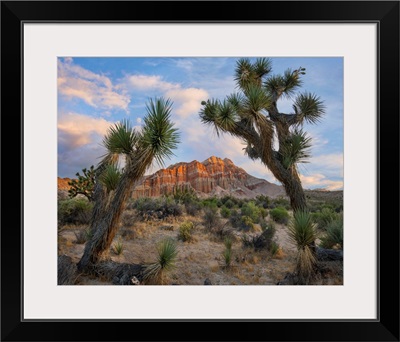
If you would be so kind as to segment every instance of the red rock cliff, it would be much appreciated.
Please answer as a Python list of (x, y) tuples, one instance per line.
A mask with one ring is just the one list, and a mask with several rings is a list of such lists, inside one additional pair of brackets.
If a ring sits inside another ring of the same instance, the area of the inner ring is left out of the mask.
[(200, 195), (231, 195), (239, 197), (254, 197), (259, 194), (265, 194), (273, 197), (284, 194), (282, 187), (254, 177), (250, 175), (244, 170), (234, 165), (232, 161), (227, 158), (223, 159), (213, 156), (202, 162), (194, 161), (187, 163), (183, 162), (172, 165), (165, 169), (161, 169), (152, 175), (146, 177), (135, 186), (132, 193), (132, 197), (136, 198), (141, 197), (155, 197), (166, 194), (170, 194), (176, 189), (192, 189)]

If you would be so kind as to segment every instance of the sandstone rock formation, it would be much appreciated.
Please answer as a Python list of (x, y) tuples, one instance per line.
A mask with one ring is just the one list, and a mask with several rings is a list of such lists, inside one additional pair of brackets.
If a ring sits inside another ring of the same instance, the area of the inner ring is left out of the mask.
[[(223, 159), (213, 156), (202, 162), (195, 160), (191, 162), (181, 162), (160, 170), (151, 175), (145, 176), (137, 182), (132, 190), (132, 198), (147, 197), (156, 197), (173, 193), (176, 189), (193, 191), (200, 197), (204, 197), (215, 196), (219, 197), (229, 195), (241, 198), (253, 198), (259, 195), (266, 195), (272, 198), (280, 196), (286, 196), (283, 187), (269, 182), (263, 179), (257, 178), (248, 174), (244, 169), (237, 166), (228, 158)], [(58, 189), (66, 192), (69, 188), (68, 182), (72, 179), (66, 178), (58, 178)]]
[(253, 198), (260, 194), (267, 195), (271, 197), (285, 196), (283, 187), (249, 175), (245, 170), (237, 166), (227, 158), (223, 159), (213, 156), (202, 162), (195, 160), (189, 163), (183, 162), (172, 165), (165, 169), (162, 169), (149, 176), (146, 176), (136, 184), (132, 192), (132, 198), (145, 197), (156, 197), (161, 195), (170, 194), (177, 190), (192, 190), (202, 197), (207, 196), (219, 196), (230, 195), (243, 198)]

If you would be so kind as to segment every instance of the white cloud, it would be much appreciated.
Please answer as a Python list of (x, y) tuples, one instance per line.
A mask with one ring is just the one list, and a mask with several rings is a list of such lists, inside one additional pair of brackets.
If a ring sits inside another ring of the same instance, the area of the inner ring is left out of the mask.
[(181, 118), (186, 118), (192, 115), (197, 115), (201, 107), (201, 101), (208, 99), (208, 94), (205, 90), (196, 88), (178, 88), (176, 89), (172, 89), (166, 92), (165, 96), (170, 98), (177, 106), (174, 112)]
[(126, 82), (128, 87), (140, 90), (159, 90), (164, 92), (175, 88), (179, 88), (178, 84), (167, 82), (162, 80), (161, 76), (151, 75), (131, 75), (126, 77)]
[(141, 124), (142, 122), (142, 118), (138, 117), (136, 120), (136, 123)]
[(308, 176), (300, 175), (300, 179), (304, 188), (311, 188), (309, 189), (318, 188), (323, 188), (327, 190), (338, 190), (343, 189), (343, 181), (336, 181), (328, 179), (327, 179), (325, 175), (321, 174), (314, 174)]
[(103, 109), (121, 109), (127, 111), (130, 100), (130, 97), (117, 87), (114, 86), (109, 78), (103, 75), (97, 74), (74, 64), (72, 58), (68, 57), (63, 60), (59, 59), (58, 64), (58, 79), (57, 81), (59, 94), (68, 99), (77, 98), (81, 99), (87, 104), (93, 107)]
[(106, 120), (101, 118), (95, 118), (80, 114), (74, 113), (69, 113), (65, 114), (61, 114), (58, 120), (58, 125), (59, 143), (69, 147), (74, 148), (89, 144), (93, 142), (93, 140), (98, 140), (105, 135), (112, 122)]
[(155, 75), (128, 75), (119, 86), (121, 88), (125, 87), (128, 89), (138, 91), (154, 91), (158, 92), (165, 97), (171, 99), (173, 102), (173, 114), (177, 115), (179, 119), (184, 119), (193, 115), (197, 115), (200, 109), (202, 100), (206, 100), (209, 96), (206, 90), (199, 88), (189, 87), (191, 88), (184, 88), (180, 84), (164, 81), (161, 76)]

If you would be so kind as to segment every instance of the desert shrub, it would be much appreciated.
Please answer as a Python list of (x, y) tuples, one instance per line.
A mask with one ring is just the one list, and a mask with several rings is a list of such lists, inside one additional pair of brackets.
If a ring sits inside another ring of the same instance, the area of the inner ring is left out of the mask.
[(247, 203), (247, 200), (245, 199), (237, 199), (237, 203), (236, 203), (235, 207), (240, 208), (242, 208), (245, 203)]
[(245, 234), (240, 237), (243, 247), (248, 248), (253, 248), (254, 246), (254, 238), (256, 237), (252, 236), (246, 235)]
[(83, 244), (87, 242), (91, 237), (91, 234), (89, 228), (85, 228), (87, 229), (81, 229), (77, 232), (74, 232), (74, 234), (76, 238), (75, 243), (78, 244)]
[(268, 208), (271, 201), (269, 197), (264, 195), (258, 195), (256, 198), (256, 204), (258, 207), (262, 207), (262, 208), (266, 209)]
[(275, 198), (271, 203), (272, 204), (274, 204), (274, 208), (281, 207), (285, 208), (286, 210), (290, 210), (290, 204), (289, 200), (283, 197), (277, 197), (279, 198)]
[(278, 223), (287, 224), (289, 219), (289, 214), (288, 212), (285, 208), (281, 207), (277, 207), (277, 208), (270, 210), (270, 215), (273, 220)]
[(228, 208), (224, 206), (222, 206), (220, 210), (221, 216), (225, 218), (229, 218), (230, 214), (231, 214), (231, 210)]
[(181, 216), (183, 213), (183, 209), (182, 205), (180, 205), (174, 202), (168, 201), (164, 201), (161, 210), (163, 213), (161, 218), (167, 217), (170, 216), (175, 216), (173, 217)]
[(62, 200), (58, 202), (58, 221), (62, 224), (87, 224), (90, 222), (93, 204), (85, 198), (74, 198), (70, 199)]
[(217, 202), (218, 204), (218, 199), (215, 197), (209, 197), (211, 198), (206, 198), (201, 201), (202, 204), (204, 208), (218, 208)]
[(185, 242), (189, 242), (193, 240), (192, 233), (194, 226), (193, 222), (187, 221), (180, 225), (178, 235), (178, 240), (180, 240)]
[(321, 247), (329, 249), (334, 247), (335, 246), (341, 249), (343, 249), (343, 217), (341, 214), (338, 218), (328, 223), (324, 236), (321, 237)]
[(327, 228), (328, 224), (338, 218), (338, 214), (333, 210), (331, 208), (325, 207), (319, 211), (311, 214), (312, 221), (317, 224), (317, 228), (324, 230)]
[(206, 229), (211, 230), (220, 224), (220, 219), (218, 215), (217, 207), (216, 206), (214, 207), (206, 207), (204, 210), (203, 221), (203, 225), (204, 225)]
[(254, 230), (254, 224), (252, 218), (248, 216), (244, 215), (245, 216), (241, 216), (240, 223), (239, 227), (240, 229), (245, 231)]
[(275, 226), (272, 224), (263, 231), (260, 235), (256, 236), (251, 236), (243, 235), (242, 238), (242, 243), (244, 247), (251, 247), (255, 249), (255, 250), (266, 249), (270, 251), (274, 244), (273, 240), (276, 230), (275, 231)]
[(174, 199), (176, 203), (181, 203), (185, 204), (194, 202), (198, 201), (198, 198), (193, 188), (189, 188), (187, 187), (182, 189), (180, 188), (175, 189), (173, 193), (173, 199)]
[(183, 208), (181, 204), (176, 203), (172, 198), (164, 197), (155, 199), (149, 198), (142, 198), (136, 201), (135, 207), (138, 213), (138, 215), (142, 220), (151, 218), (154, 219), (163, 219), (172, 216), (174, 217), (181, 216), (183, 212)]
[(225, 207), (229, 209), (232, 209), (235, 205), (238, 202), (236, 201), (235, 201), (230, 198), (229, 198), (224, 202), (223, 202)]
[(231, 212), (231, 214), (229, 218), (229, 221), (232, 227), (236, 228), (240, 228), (241, 226), (241, 216), (238, 210), (236, 209), (232, 209)]
[(259, 207), (260, 211), (260, 221), (264, 219), (264, 218), (268, 216), (268, 212), (265, 208), (261, 207)]
[(197, 201), (195, 201), (191, 202), (185, 203), (185, 209), (187, 214), (192, 216), (196, 216), (202, 209), (202, 205), (201, 203)]
[(121, 222), (123, 227), (130, 227), (134, 225), (136, 223), (137, 217), (136, 213), (132, 210), (126, 210), (122, 213), (121, 218)]
[(258, 223), (261, 217), (261, 212), (259, 207), (257, 207), (253, 201), (250, 201), (250, 202), (243, 204), (242, 208), (241, 209), (241, 215), (249, 217), (252, 221), (254, 223)]
[(175, 267), (176, 260), (178, 253), (177, 247), (175, 241), (169, 238), (168, 238), (161, 241), (157, 248), (157, 259), (155, 262), (145, 265), (144, 270), (143, 281), (148, 284), (163, 284), (164, 278), (165, 273), (171, 270)]

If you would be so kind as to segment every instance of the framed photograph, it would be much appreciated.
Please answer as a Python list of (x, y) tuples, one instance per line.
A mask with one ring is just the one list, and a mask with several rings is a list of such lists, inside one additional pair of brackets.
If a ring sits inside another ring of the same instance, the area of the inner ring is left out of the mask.
[[(1, 339), (5, 341), (226, 341), (399, 341), (399, 232), (398, 211), (399, 167), (399, 1), (256, 1), (176, 1), (74, 1), (3, 1), (1, 5), (2, 37), (2, 142)], [(17, 201), (8, 194), (17, 194)]]

